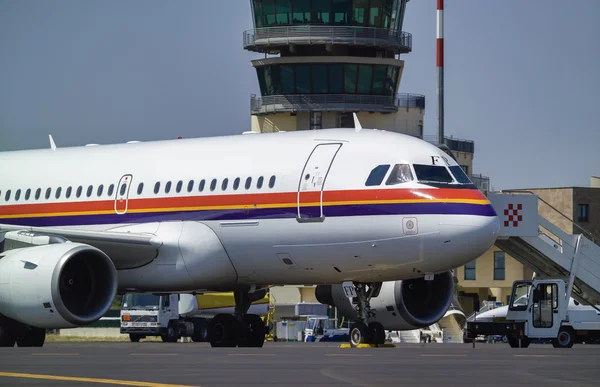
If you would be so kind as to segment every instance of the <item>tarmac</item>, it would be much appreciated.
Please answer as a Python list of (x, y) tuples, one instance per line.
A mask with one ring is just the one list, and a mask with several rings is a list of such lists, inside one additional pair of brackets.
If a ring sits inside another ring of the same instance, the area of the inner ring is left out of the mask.
[(168, 343), (143, 341), (139, 343), (47, 343), (43, 348), (0, 348), (0, 386), (87, 386), (116, 385), (150, 387), (233, 386), (445, 386), (596, 386), (600, 385), (600, 345), (576, 345), (570, 349), (556, 349), (549, 345), (533, 344), (528, 348), (513, 349), (506, 344), (491, 344), (477, 343), (474, 349), (471, 344), (397, 344), (395, 348), (339, 348), (339, 343), (298, 343), (266, 342), (263, 348), (211, 348), (207, 343)]

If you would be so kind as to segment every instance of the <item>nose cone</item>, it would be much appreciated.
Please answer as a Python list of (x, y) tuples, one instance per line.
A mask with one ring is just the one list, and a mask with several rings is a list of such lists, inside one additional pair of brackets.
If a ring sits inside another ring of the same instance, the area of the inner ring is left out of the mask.
[(456, 267), (461, 266), (481, 256), (493, 246), (497, 238), (500, 225), (499, 220), (492, 206), (488, 204), (486, 209), (487, 213), (479, 215), (451, 215), (441, 216), (440, 223), (440, 230), (444, 240), (444, 245), (449, 258), (453, 261)]

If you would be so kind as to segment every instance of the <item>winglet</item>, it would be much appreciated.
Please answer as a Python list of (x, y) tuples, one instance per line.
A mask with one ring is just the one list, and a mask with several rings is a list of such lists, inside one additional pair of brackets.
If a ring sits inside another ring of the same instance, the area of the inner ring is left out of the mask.
[(359, 132), (362, 128), (361, 124), (360, 123), (356, 114), (357, 113), (353, 113), (353, 116), (355, 128), (356, 132)]
[(49, 139), (51, 148), (54, 152), (56, 149), (56, 145), (51, 134), (49, 134)]

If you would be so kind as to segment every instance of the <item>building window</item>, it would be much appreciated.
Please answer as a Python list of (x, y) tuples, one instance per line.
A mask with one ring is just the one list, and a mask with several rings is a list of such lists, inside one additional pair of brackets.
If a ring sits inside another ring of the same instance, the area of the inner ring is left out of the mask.
[(580, 221), (588, 221), (588, 204), (578, 204), (578, 215), (577, 220)]
[(505, 280), (505, 253), (502, 251), (495, 251), (494, 254), (494, 280)]
[(310, 112), (310, 129), (312, 130), (317, 129), (321, 129), (322, 127), (322, 112)]
[(476, 272), (475, 274), (476, 266), (476, 262), (474, 259), (473, 261), (469, 263), (464, 266), (464, 280), (475, 280), (476, 278)]
[(461, 167), (464, 171), (467, 176), (469, 175), (469, 173), (468, 166), (464, 165), (461, 165)]

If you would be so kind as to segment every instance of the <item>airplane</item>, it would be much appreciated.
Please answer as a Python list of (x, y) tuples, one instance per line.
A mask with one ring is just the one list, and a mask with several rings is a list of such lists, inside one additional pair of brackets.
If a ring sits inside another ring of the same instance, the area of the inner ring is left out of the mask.
[(118, 293), (186, 293), (235, 292), (235, 314), (219, 314), (212, 319), (208, 330), (212, 347), (262, 347), (265, 335), (261, 317), (246, 312), (252, 303), (263, 298), (270, 286), (315, 284), (340, 286), (357, 300), (357, 315), (351, 328), (351, 344), (378, 342), (384, 325), (371, 319), (370, 298), (392, 289), (399, 306), (398, 321), (425, 324), (446, 313), (453, 294), (452, 270), (480, 256), (494, 244), (499, 228), (498, 218), (489, 201), (466, 176), (460, 166), (440, 148), (412, 136), (361, 127), (359, 122), (355, 128), (270, 133), (70, 147), (57, 147), (51, 138), (51, 149), (0, 152), (0, 346), (43, 346), (46, 329), (67, 329), (92, 324), (106, 313)]

